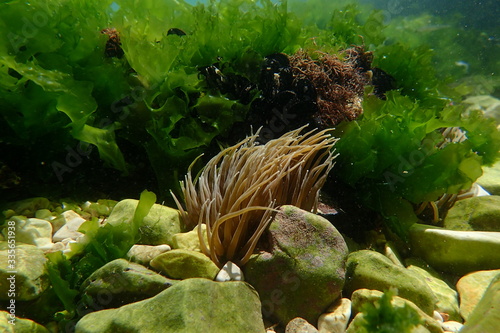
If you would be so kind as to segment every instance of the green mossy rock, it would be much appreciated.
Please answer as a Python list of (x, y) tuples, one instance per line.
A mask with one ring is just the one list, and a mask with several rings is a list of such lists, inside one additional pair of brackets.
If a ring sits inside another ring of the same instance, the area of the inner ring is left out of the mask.
[[(360, 312), (364, 304), (370, 303), (372, 304), (379, 300), (382, 297), (383, 293), (377, 290), (359, 289), (354, 292), (351, 299), (352, 301), (352, 309), (353, 313), (357, 313), (347, 330), (346, 333), (358, 333), (363, 320), (363, 313)], [(391, 301), (391, 305), (395, 308), (402, 308), (406, 305), (416, 311), (424, 324), (416, 326), (407, 333), (421, 333), (425, 332), (438, 333), (442, 333), (443, 331), (440, 324), (433, 318), (424, 312), (414, 303), (407, 299), (398, 296), (394, 296)], [(376, 332), (376, 328), (374, 328), (373, 332)]]
[(437, 300), (434, 294), (428, 285), (406, 268), (396, 265), (389, 259), (380, 253), (368, 250), (360, 250), (350, 254), (347, 261), (346, 270), (346, 284), (344, 289), (346, 296), (350, 295), (355, 291), (362, 288), (378, 290), (382, 292), (392, 288), (397, 288), (399, 296), (409, 300), (414, 303), (427, 314), (432, 315)]
[(436, 311), (448, 314), (450, 320), (461, 322), (462, 318), (460, 314), (458, 298), (458, 294), (456, 290), (453, 289), (434, 272), (431, 270), (412, 265), (411, 265), (406, 268), (411, 272), (412, 272), (428, 285), (438, 300), (435, 307)]
[(466, 231), (456, 231), (415, 223), (410, 229), (409, 237), (413, 255), (424, 260), (435, 269), (455, 274), (466, 274), (474, 271), (500, 268), (500, 232)]
[(493, 195), (500, 195), (500, 160), (493, 165), (494, 166), (488, 167), (483, 167), (483, 175), (477, 179), (477, 183), (485, 189), (489, 193)]
[[(10, 283), (8, 278), (15, 276), (15, 297), (16, 301), (27, 301), (36, 299), (48, 288), (49, 282), (48, 273), (45, 264), (47, 260), (42, 250), (33, 245), (17, 243), (15, 249), (15, 267), (9, 267), (9, 249), (7, 241), (0, 242), (0, 300), (8, 300), (13, 297), (8, 296), (10, 288)], [(16, 273), (9, 273), (9, 271), (16, 271)]]
[(479, 302), (469, 317), (460, 333), (474, 333), (497, 332), (500, 326), (500, 313), (499, 309), (500, 299), (500, 275), (497, 275), (490, 284)]
[(348, 252), (346, 243), (335, 227), (325, 219), (317, 215), (305, 211), (293, 206), (282, 206), (266, 233), (262, 235), (260, 253), (251, 257), (244, 267), (245, 280), (254, 286), (261, 297), (263, 314), (267, 318), (280, 321), (285, 324), (296, 317), (301, 317), (311, 323), (316, 323), (318, 318), (330, 304), (339, 297), (344, 284), (345, 270), (345, 262)]
[(488, 196), (475, 197), (457, 201), (453, 207), (448, 212), (444, 221), (443, 228), (453, 230), (478, 231), (500, 231), (500, 196), (496, 195), (486, 195)]
[(261, 306), (257, 292), (248, 284), (244, 282), (225, 282), (221, 283), (203, 279), (196, 278), (181, 281), (154, 297), (146, 300), (123, 306), (117, 309), (110, 309), (91, 313), (83, 317), (76, 325), (76, 333), (102, 333), (125, 332), (146, 333), (169, 332), (183, 333), (230, 332), (266, 332), (260, 311)]
[(142, 300), (156, 295), (165, 289), (170, 287), (178, 281), (171, 280), (139, 264), (130, 262), (124, 259), (117, 259), (108, 263), (94, 272), (90, 277), (85, 280), (81, 287), (83, 294), (91, 297), (98, 303), (101, 308), (107, 308), (118, 307), (130, 303)]
[[(158, 245), (165, 244), (172, 245), (172, 238), (174, 234), (182, 232), (181, 224), (178, 211), (172, 208), (158, 204), (154, 204), (151, 208), (148, 214), (144, 219), (139, 231), (140, 237), (138, 244), (149, 245)], [(130, 199), (125, 199), (116, 204), (106, 222), (114, 225), (122, 223), (131, 223), (138, 204), (138, 200)]]
[(9, 321), (11, 320), (10, 315), (7, 311), (0, 311), (0, 332), (7, 333), (49, 333), (49, 330), (43, 326), (31, 320), (22, 318), (15, 318), (14, 321), (15, 324), (11, 324)]
[[(200, 242), (198, 234), (198, 225), (192, 230), (185, 233), (179, 233), (174, 235), (172, 241), (173, 245), (171, 246), (175, 249), (183, 249), (196, 251), (201, 252)], [(206, 244), (208, 244), (207, 234), (206, 229), (206, 225), (201, 223), (201, 229), (203, 237), (205, 238)]]
[(167, 276), (174, 279), (200, 278), (204, 278), (212, 280), (215, 278), (220, 269), (215, 264), (211, 259), (202, 253), (195, 251), (179, 249), (176, 249), (163, 253), (151, 260), (150, 266)]

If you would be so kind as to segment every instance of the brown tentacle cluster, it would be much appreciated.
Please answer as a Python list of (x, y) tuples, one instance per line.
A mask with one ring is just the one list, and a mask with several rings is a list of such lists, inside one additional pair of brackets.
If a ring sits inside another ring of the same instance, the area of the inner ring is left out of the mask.
[(229, 260), (242, 265), (249, 259), (260, 237), (270, 222), (276, 207), (285, 204), (291, 204), (309, 211), (317, 209), (319, 191), (333, 165), (333, 147), (336, 141), (325, 131), (312, 131), (300, 136), (300, 128), (262, 145), (257, 144), (258, 133), (233, 146), (226, 149), (210, 160), (197, 179), (193, 179), (189, 170), (182, 186), (186, 209), (176, 200), (183, 222), (190, 228), (205, 223), (208, 237), (208, 245), (198, 228), (202, 251), (221, 267)]

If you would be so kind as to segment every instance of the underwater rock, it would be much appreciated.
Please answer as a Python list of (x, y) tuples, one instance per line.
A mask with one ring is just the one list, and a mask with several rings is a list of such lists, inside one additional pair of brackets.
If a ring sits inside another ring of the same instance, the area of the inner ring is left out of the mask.
[(49, 333), (49, 330), (43, 326), (29, 319), (21, 318), (17, 317), (13, 320), (15, 324), (11, 324), (9, 321), (11, 320), (10, 315), (7, 311), (0, 311), (0, 331), (6, 333), (14, 333), (18, 332), (27, 333)]
[[(172, 208), (158, 204), (154, 204), (145, 218), (139, 230), (140, 237), (139, 244), (146, 245), (160, 245), (165, 244), (172, 245), (172, 237), (174, 234), (182, 232), (178, 211)], [(125, 199), (116, 204), (106, 222), (114, 225), (122, 223), (131, 223), (139, 200), (129, 199)]]
[(311, 324), (304, 319), (299, 317), (297, 317), (293, 319), (286, 325), (285, 332), (286, 333), (318, 333), (318, 329), (317, 329)]
[[(359, 327), (363, 319), (363, 313), (359, 313), (365, 304), (370, 303), (372, 304), (381, 298), (383, 294), (380, 290), (358, 289), (353, 293), (351, 298), (352, 304), (352, 312), (357, 314), (347, 329), (346, 333), (354, 333), (359, 332)], [(395, 308), (401, 308), (408, 306), (417, 312), (423, 323), (422, 325), (418, 325), (416, 330), (413, 332), (425, 332), (427, 331), (418, 330), (418, 328), (425, 328), (428, 332), (435, 333), (442, 333), (441, 324), (432, 317), (427, 314), (419, 307), (416, 304), (409, 300), (398, 296), (392, 296), (391, 305)]]
[(77, 231), (80, 227), (86, 220), (74, 211), (70, 210), (71, 211), (66, 211), (61, 214), (65, 222), (65, 224), (61, 226), (53, 236), (53, 241), (58, 242), (68, 238), (75, 239), (84, 235), (80, 232)]
[(469, 316), (463, 328), (460, 332), (463, 333), (474, 333), (497, 332), (500, 325), (500, 313), (498, 305), (500, 304), (500, 273), (492, 280), (480, 301)]
[[(49, 279), (45, 264), (47, 260), (42, 250), (33, 245), (17, 243), (15, 250), (15, 264), (9, 263), (9, 246), (7, 242), (0, 242), (0, 300), (8, 300), (13, 298), (9, 296), (9, 290), (14, 289), (16, 301), (27, 301), (36, 299), (49, 287)], [(16, 271), (16, 273), (11, 273), (11, 271)]]
[(195, 251), (202, 252), (200, 245), (200, 242), (198, 234), (198, 228), (201, 227), (201, 231), (205, 239), (206, 244), (208, 244), (207, 234), (206, 229), (206, 225), (204, 224), (199, 225), (195, 226), (194, 229), (188, 232), (175, 234), (172, 238), (172, 247), (175, 249), (182, 249), (191, 250)]
[(262, 302), (262, 310), (265, 317), (276, 319), (283, 323), (287, 323), (294, 318), (299, 316), (311, 323), (316, 323), (317, 319), (332, 302), (339, 297), (344, 284), (345, 262), (348, 252), (345, 242), (340, 234), (326, 219), (293, 206), (286, 205), (281, 207), (267, 231), (263, 235), (260, 241), (260, 252), (250, 258), (244, 268), (245, 279), (258, 291)]
[(444, 281), (438, 277), (437, 273), (425, 269), (414, 265), (411, 265), (406, 268), (413, 273), (428, 285), (438, 300), (435, 306), (435, 308), (438, 312), (447, 314), (451, 320), (461, 321), (458, 299), (458, 293), (453, 289)]
[(395, 264), (389, 259), (380, 253), (368, 250), (361, 250), (352, 253), (349, 255), (346, 266), (346, 284), (344, 289), (346, 296), (351, 294), (355, 291), (363, 288), (384, 291), (392, 287), (397, 288), (400, 297), (410, 300), (426, 313), (430, 315), (433, 313), (437, 300), (431, 289), (417, 276), (412, 272)]
[(150, 332), (202, 333), (209, 332), (266, 332), (260, 311), (261, 306), (257, 292), (247, 283), (238, 281), (221, 283), (199, 278), (194, 278), (181, 281), (152, 298), (113, 309), (104, 310), (87, 314), (76, 324), (76, 333), (127, 332), (145, 333)]
[(492, 195), (500, 195), (500, 160), (493, 165), (494, 166), (488, 167), (483, 167), (483, 175), (479, 178), (478, 178), (476, 182)]
[(242, 270), (237, 265), (230, 261), (228, 261), (222, 268), (218, 273), (215, 279), (215, 281), (223, 282), (230, 281), (243, 281), (244, 279)]
[(97, 270), (83, 282), (81, 289), (83, 294), (92, 298), (93, 302), (99, 309), (117, 307), (130, 303), (139, 301), (156, 295), (165, 289), (170, 287), (178, 281), (170, 280), (159, 274), (139, 264), (130, 262), (124, 259), (117, 259), (108, 263)]
[(206, 278), (212, 280), (217, 276), (219, 269), (212, 260), (202, 253), (194, 251), (179, 249), (174, 249), (172, 250), (161, 254), (153, 259), (150, 263), (151, 267), (159, 271), (163, 274), (173, 279), (202, 278)]
[(413, 255), (421, 258), (434, 268), (440, 270), (456, 274), (465, 274), (474, 271), (500, 268), (500, 232), (464, 231), (456, 231), (420, 224), (414, 224), (410, 229), (409, 237)]
[[(27, 218), (23, 216), (13, 216), (7, 221), (7, 225), (15, 224), (15, 237), (17, 242), (34, 245), (42, 250), (47, 250), (51, 249), (53, 245), (52, 240), (52, 227), (51, 223), (45, 220), (36, 218)], [(3, 230), (4, 237), (7, 238), (6, 236), (7, 228)]]
[(463, 328), (463, 324), (459, 322), (455, 321), (447, 321), (442, 323), (441, 322), (441, 326), (445, 332), (458, 333)]
[(448, 212), (443, 225), (445, 229), (453, 230), (476, 231), (500, 231), (500, 196), (479, 196), (457, 201), (453, 207)]
[(346, 298), (341, 298), (328, 308), (324, 314), (322, 314), (318, 320), (318, 327), (319, 333), (344, 333), (347, 327), (351, 314), (351, 301)]
[(132, 261), (147, 267), (150, 265), (150, 261), (159, 255), (163, 253), (171, 250), (170, 246), (165, 244), (161, 245), (152, 246), (148, 245), (138, 245), (136, 244), (131, 247), (127, 254), (127, 259), (128, 257)]
[(460, 296), (460, 315), (467, 321), (471, 313), (483, 296), (488, 286), (495, 277), (500, 275), (500, 270), (489, 270), (485, 271), (479, 271), (468, 274), (464, 276), (458, 281), (456, 286)]

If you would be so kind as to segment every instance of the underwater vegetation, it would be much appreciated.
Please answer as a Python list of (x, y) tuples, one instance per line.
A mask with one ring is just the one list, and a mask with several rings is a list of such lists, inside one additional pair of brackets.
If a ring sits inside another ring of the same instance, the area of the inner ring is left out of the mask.
[[(91, 195), (116, 199), (135, 196), (146, 187), (155, 191), (161, 200), (176, 201), (186, 228), (207, 223), (208, 243), (200, 236), (203, 252), (220, 266), (230, 259), (243, 265), (252, 253), (276, 206), (289, 203), (308, 211), (316, 209), (320, 187), (340, 203), (351, 202), (380, 214), (385, 226), (403, 239), (426, 207), (433, 209), (433, 220), (439, 220), (449, 198), (468, 190), (481, 173), (483, 165), (490, 165), (499, 157), (500, 135), (494, 119), (487, 118), (481, 110), (471, 110), (460, 104), (470, 93), (493, 94), (500, 84), (486, 69), (472, 77), (457, 64), (465, 54), (470, 69), (479, 68), (484, 59), (491, 67), (498, 66), (498, 55), (485, 47), (479, 60), (470, 55), (477, 42), (476, 34), (427, 15), (386, 20), (383, 13), (350, 2), (222, 0), (193, 5), (180, 0), (152, 1), (36, 0), (28, 2), (4, 1), (0, 5), (0, 83), (0, 188), (3, 200), (12, 200), (42, 193), (50, 197)], [(86, 236), (86, 243), (73, 244), (69, 252), (47, 254), (50, 279), (53, 286), (35, 305), (38, 319), (54, 318), (62, 323), (77, 316), (81, 283), (96, 269), (113, 260), (124, 256), (139, 237), (139, 225), (157, 198), (152, 192), (144, 191), (130, 225), (101, 225), (96, 217), (84, 223), (80, 229)], [(367, 328), (390, 316), (400, 326), (418, 324), (410, 310), (391, 308), (389, 292), (376, 306), (364, 309)], [(438, 29), (428, 28), (429, 22), (443, 25)], [(457, 43), (457, 34), (471, 38)]]

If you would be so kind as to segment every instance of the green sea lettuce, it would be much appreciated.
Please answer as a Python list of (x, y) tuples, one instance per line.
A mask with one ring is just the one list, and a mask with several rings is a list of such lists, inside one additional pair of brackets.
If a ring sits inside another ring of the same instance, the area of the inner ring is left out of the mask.
[[(336, 52), (356, 44), (373, 53), (373, 65), (395, 78), (396, 89), (387, 93), (386, 100), (377, 99), (367, 90), (363, 103), (364, 115), (356, 121), (339, 125), (334, 132), (341, 139), (337, 145), (339, 156), (335, 173), (361, 196), (356, 199), (396, 220), (415, 220), (416, 216), (395, 218), (382, 207), (393, 207), (389, 202), (405, 202), (404, 206), (434, 199), (444, 193), (454, 193), (468, 187), (479, 176), (482, 164), (491, 164), (498, 156), (498, 130), (478, 112), (464, 110), (458, 105), (474, 84), (470, 81), (450, 87), (446, 72), (458, 51), (448, 61), (444, 55), (457, 41), (447, 33), (458, 29), (452, 22), (443, 26), (443, 21), (431, 20), (438, 28), (426, 25), (423, 18), (387, 19), (383, 11), (373, 11), (349, 1), (326, 3), (322, 1), (284, 1), (214, 0), (194, 5), (181, 0), (143, 1), (139, 5), (134, 1), (33, 0), (29, 2), (11, 1), (0, 4), (0, 27), (5, 33), (0, 36), (0, 118), (0, 144), (21, 150), (29, 146), (29, 152), (52, 164), (56, 175), (72, 169), (57, 162), (60, 155), (80, 141), (87, 147), (96, 147), (101, 161), (125, 174), (137, 175), (145, 170), (154, 170), (162, 198), (167, 197), (168, 189), (178, 190), (180, 177), (197, 156), (222, 144), (236, 123), (245, 121), (252, 107), (211, 87), (200, 73), (201, 68), (215, 64), (227, 74), (238, 74), (256, 84), (264, 56), (280, 52), (292, 54), (300, 48), (307, 48), (309, 52)], [(432, 146), (440, 141), (437, 129), (451, 126), (461, 127), (466, 133), (468, 140), (438, 149)], [(124, 53), (122, 58), (105, 56), (110, 37), (100, 31), (114, 28)], [(95, 171), (81, 169), (82, 179), (92, 177)], [(168, 34), (171, 28), (180, 29), (186, 35)], [(46, 173), (39, 176), (50, 183), (55, 177)], [(89, 149), (85, 156), (94, 160), (97, 154)], [(418, 34), (407, 36), (412, 28), (420, 29)], [(255, 88), (250, 94), (254, 99), (260, 92)], [(395, 211), (409, 211), (402, 206)]]

